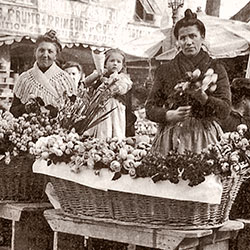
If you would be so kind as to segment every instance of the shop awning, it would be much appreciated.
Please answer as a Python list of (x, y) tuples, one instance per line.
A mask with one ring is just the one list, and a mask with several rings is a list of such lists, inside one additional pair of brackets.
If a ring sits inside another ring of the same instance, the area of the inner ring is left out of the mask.
[[(0, 35), (0, 46), (4, 45), (11, 45), (15, 42), (18, 43), (22, 42), (23, 39), (29, 40), (33, 42), (34, 44), (36, 41), (36, 39), (32, 37), (28, 36), (18, 36), (4, 35)], [(62, 48), (73, 48), (74, 46), (79, 47), (88, 48), (88, 47), (92, 49), (93, 50), (97, 50), (101, 51), (105, 50), (105, 47), (100, 47), (86, 44), (78, 43), (62, 43)]]

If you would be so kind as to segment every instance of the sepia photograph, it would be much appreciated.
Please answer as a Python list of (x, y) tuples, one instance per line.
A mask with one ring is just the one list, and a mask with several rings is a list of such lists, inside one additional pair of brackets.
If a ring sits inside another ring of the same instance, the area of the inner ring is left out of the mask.
[(250, 2), (245, 0), (0, 0), (0, 250), (250, 250)]

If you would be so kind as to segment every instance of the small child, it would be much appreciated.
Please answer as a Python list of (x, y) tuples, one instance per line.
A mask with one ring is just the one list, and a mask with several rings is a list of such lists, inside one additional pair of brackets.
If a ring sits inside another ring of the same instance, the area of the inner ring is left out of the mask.
[[(113, 93), (113, 97), (109, 99), (104, 112), (108, 112), (109, 110), (114, 109), (108, 116), (105, 120), (93, 128), (94, 133), (93, 136), (99, 138), (104, 139), (108, 138), (115, 137), (122, 139), (126, 137), (126, 99), (125, 94), (131, 89), (133, 84), (128, 75), (124, 73), (125, 69), (125, 56), (123, 52), (118, 49), (111, 49), (105, 52), (105, 60), (104, 65), (106, 73), (103, 76), (101, 80), (112, 78), (115, 78), (116, 80), (111, 87)], [(96, 89), (101, 83), (100, 79), (95, 86)]]

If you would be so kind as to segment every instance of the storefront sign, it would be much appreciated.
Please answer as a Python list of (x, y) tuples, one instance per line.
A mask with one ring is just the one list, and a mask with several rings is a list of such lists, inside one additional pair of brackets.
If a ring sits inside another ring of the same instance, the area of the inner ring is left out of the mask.
[(39, 0), (1, 0), (1, 3), (17, 5), (22, 6), (37, 7), (38, 1)]
[[(60, 0), (60, 4), (64, 3), (63, 8), (56, 8), (58, 0), (43, 0), (42, 3), (38, 2), (38, 8), (31, 8), (23, 6), (19, 6), (6, 4), (0, 4), (0, 29), (3, 34), (16, 35), (24, 36), (25, 35), (36, 38), (39, 35), (45, 33), (48, 29), (53, 29), (57, 31), (58, 36), (63, 43), (79, 43), (90, 44), (98, 46), (108, 46), (112, 47), (116, 46), (122, 42), (140, 37), (150, 32), (154, 28), (136, 26), (131, 24), (127, 25), (128, 21), (125, 17), (129, 15), (124, 13), (127, 11), (122, 8), (105, 7), (72, 1), (66, 1)], [(22, 0), (22, 2), (30, 3), (34, 3), (34, 0)], [(125, 4), (124, 0), (118, 0), (117, 3)], [(10, 0), (5, 0), (5, 2), (10, 2)], [(54, 7), (50, 6), (52, 2)]]

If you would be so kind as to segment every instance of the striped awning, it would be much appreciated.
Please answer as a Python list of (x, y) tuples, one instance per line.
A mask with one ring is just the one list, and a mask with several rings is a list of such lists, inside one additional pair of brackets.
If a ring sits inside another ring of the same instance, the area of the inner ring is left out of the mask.
[[(18, 36), (4, 35), (0, 35), (0, 46), (5, 45), (10, 45), (16, 42), (18, 43), (22, 41), (23, 39), (32, 41), (34, 43), (36, 42), (36, 38), (28, 36)], [(77, 43), (62, 43), (62, 47), (71, 48), (75, 46), (78, 47), (88, 48), (88, 47), (93, 50), (97, 50), (102, 51), (106, 49), (105, 47), (100, 47), (87, 44)]]

